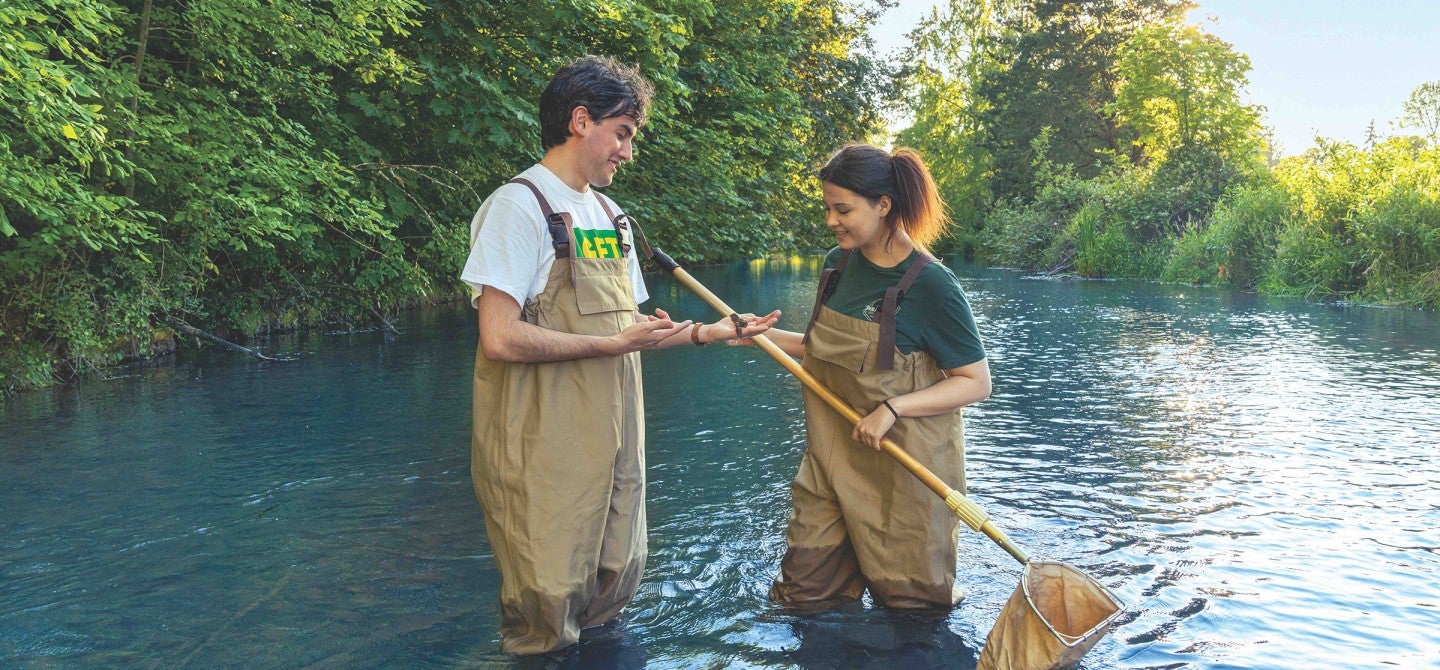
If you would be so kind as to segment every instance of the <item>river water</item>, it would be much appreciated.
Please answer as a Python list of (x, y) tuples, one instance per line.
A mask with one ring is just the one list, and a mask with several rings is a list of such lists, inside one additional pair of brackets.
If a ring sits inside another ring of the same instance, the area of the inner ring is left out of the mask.
[[(651, 554), (642, 588), (624, 619), (557, 658), (516, 660), (499, 652), (497, 575), (468, 475), (469, 378), (475, 343), (474, 311), (457, 306), (406, 314), (399, 339), (373, 332), (313, 334), (266, 344), (297, 359), (272, 364), (217, 350), (12, 399), (0, 411), (0, 668), (238, 667), (969, 668), (1020, 572), (1017, 563), (987, 539), (962, 528), (958, 582), (968, 599), (945, 619), (925, 620), (862, 607), (801, 618), (775, 608), (764, 598), (783, 551), (790, 482), (805, 446), (799, 386), (757, 348), (688, 347), (645, 354)], [(995, 394), (965, 413), (970, 494), (1031, 556), (1066, 560), (1096, 577), (1128, 605), (1125, 615), (1084, 660), (1082, 668), (1440, 667), (1440, 318), (1433, 313), (1269, 299), (1216, 289), (1138, 283), (1026, 278), (1013, 272), (953, 264), (972, 302), (991, 360)], [(782, 326), (800, 329), (810, 308), (818, 257), (697, 268), (692, 274), (738, 308), (786, 311)], [(707, 315), (703, 304), (666, 277), (650, 276), (652, 302), (680, 316)]]

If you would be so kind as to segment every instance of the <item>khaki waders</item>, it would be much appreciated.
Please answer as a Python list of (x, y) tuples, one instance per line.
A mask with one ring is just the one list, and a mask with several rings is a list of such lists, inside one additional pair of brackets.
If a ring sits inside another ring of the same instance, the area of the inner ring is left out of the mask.
[[(954, 587), (958, 533), (958, 517), (914, 476), (886, 454), (851, 439), (853, 425), (808, 389), (805, 396), (808, 447), (792, 487), (793, 510), (787, 531), (787, 550), (769, 595), (774, 601), (793, 606), (833, 604), (838, 601), (859, 599), (867, 587), (878, 605), (894, 608), (951, 608), (960, 601)], [(934, 385), (946, 377), (929, 355), (919, 350), (903, 356), (893, 349), (893, 318), (897, 300), (888, 299), (890, 333), (878, 323), (849, 317), (822, 305), (830, 278), (825, 277), (807, 340), (803, 368), (857, 410), (868, 412), (888, 399)], [(929, 417), (898, 419), (887, 435), (940, 478), (965, 492), (962, 413), (957, 412)], [(914, 278), (910, 276), (900, 286), (900, 296)], [(887, 366), (881, 363), (882, 351), (892, 359)]]
[[(501, 577), (501, 628), (505, 652), (521, 654), (544, 653), (576, 643), (581, 629), (599, 625), (616, 616), (636, 593), (644, 567), (646, 550), (643, 399), (639, 353), (548, 363), (506, 363), (489, 361), (477, 347), (473, 384), (472, 480), (485, 517), (487, 533)], [(543, 292), (523, 307), (522, 319), (542, 328), (576, 334), (611, 336), (635, 323), (636, 306), (625, 258), (574, 259), (568, 242), (574, 239), (568, 214), (555, 214), (536, 190), (558, 251)], [(623, 242), (621, 217), (612, 217)]]

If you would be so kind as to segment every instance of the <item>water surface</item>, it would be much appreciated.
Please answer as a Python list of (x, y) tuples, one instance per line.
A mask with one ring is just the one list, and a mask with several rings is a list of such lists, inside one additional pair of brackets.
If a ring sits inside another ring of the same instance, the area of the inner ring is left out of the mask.
[[(651, 555), (644, 583), (623, 624), (606, 628), (564, 657), (522, 664), (498, 651), (497, 576), (468, 474), (469, 378), (475, 342), (474, 311), (457, 306), (408, 314), (396, 339), (375, 332), (321, 333), (267, 343), (298, 360), (272, 364), (218, 350), (11, 399), (0, 416), (0, 667), (610, 667), (693, 668), (969, 667), (1020, 573), (1018, 564), (983, 537), (964, 530), (957, 578), (968, 599), (946, 618), (928, 619), (858, 607), (814, 617), (793, 617), (764, 598), (781, 556), (791, 477), (805, 448), (799, 385), (758, 349), (712, 346), (645, 353)], [(1085, 658), (1082, 668), (1434, 667), (1440, 660), (1440, 463), (1440, 319), (1433, 313), (1269, 299), (1223, 290), (1138, 283), (1035, 279), (952, 263), (969, 295), (991, 358), (996, 392), (965, 415), (970, 494), (1031, 555), (1069, 561), (1096, 577), (1129, 605), (1118, 626)], [(799, 329), (808, 315), (819, 258), (697, 268), (692, 274), (738, 308), (785, 310), (784, 326)], [(666, 277), (651, 276), (652, 303), (681, 316), (708, 315), (703, 304)]]

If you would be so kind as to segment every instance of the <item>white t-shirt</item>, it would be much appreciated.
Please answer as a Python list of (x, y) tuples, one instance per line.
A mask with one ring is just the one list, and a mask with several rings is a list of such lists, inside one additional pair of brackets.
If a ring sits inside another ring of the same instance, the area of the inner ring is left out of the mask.
[[(476, 305), (485, 284), (509, 294), (522, 306), (543, 292), (555, 257), (554, 247), (538, 201), (525, 185), (507, 183), (499, 188), (484, 201), (472, 220), (470, 230), (471, 250), (460, 278), (470, 287), (472, 307)], [(595, 190), (576, 192), (542, 164), (536, 164), (519, 175), (534, 184), (545, 196), (554, 212), (570, 212), (577, 239), (571, 242), (576, 257), (589, 258), (619, 257), (621, 252), (612, 222), (606, 215)], [(648, 301), (648, 292), (644, 284), (638, 259), (633, 248), (627, 260), (636, 305)], [(621, 212), (611, 204), (616, 214)]]

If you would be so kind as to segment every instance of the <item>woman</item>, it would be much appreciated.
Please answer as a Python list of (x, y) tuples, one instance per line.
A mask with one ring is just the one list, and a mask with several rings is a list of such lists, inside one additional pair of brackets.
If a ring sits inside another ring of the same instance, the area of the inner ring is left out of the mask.
[(958, 530), (958, 518), (915, 477), (879, 449), (887, 436), (957, 490), (965, 492), (961, 408), (988, 397), (991, 387), (988, 365), (969, 306), (954, 274), (924, 251), (949, 224), (933, 180), (916, 151), (901, 148), (892, 154), (873, 146), (853, 143), (838, 150), (820, 171), (827, 224), (838, 242), (827, 256), (812, 319), (804, 334), (773, 329), (767, 335), (790, 355), (804, 358), (803, 367), (860, 412), (870, 412), (854, 427), (810, 391), (805, 396), (808, 448), (792, 488), (793, 509), (787, 532), (787, 550), (769, 597), (789, 606), (828, 605), (860, 598), (868, 588), (877, 605), (894, 608), (953, 608), (961, 599), (954, 586)]

